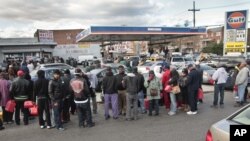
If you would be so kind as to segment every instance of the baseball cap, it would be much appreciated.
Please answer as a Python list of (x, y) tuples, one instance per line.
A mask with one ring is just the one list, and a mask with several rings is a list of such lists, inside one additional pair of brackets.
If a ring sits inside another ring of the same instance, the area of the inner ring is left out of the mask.
[(17, 76), (22, 77), (24, 74), (25, 73), (21, 70), (20, 69), (17, 73)]

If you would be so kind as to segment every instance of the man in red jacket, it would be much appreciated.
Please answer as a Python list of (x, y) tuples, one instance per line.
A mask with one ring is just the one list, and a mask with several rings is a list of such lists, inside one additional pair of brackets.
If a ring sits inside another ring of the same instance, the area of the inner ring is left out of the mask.
[(170, 105), (169, 92), (168, 94), (165, 90), (164, 92), (164, 89), (168, 84), (170, 77), (170, 66), (167, 64), (166, 64), (162, 66), (162, 68), (164, 71), (164, 73), (162, 79), (163, 92), (164, 104), (166, 108), (167, 109), (171, 108), (170, 107)]

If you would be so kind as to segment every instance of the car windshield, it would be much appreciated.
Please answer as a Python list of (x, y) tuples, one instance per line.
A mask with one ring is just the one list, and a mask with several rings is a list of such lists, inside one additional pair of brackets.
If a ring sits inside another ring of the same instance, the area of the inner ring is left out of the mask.
[(173, 61), (171, 62), (183, 62), (183, 58), (173, 58)]
[(185, 61), (193, 61), (192, 58), (184, 58)]
[(232, 120), (236, 122), (241, 124), (250, 125), (250, 106), (244, 110), (237, 115), (230, 120)]

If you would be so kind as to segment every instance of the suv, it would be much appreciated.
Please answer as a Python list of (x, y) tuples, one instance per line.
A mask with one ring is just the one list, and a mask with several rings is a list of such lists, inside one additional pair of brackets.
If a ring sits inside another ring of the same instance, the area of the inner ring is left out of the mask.
[(185, 66), (186, 64), (184, 57), (172, 57), (171, 59), (171, 63), (170, 61), (171, 65), (178, 67)]

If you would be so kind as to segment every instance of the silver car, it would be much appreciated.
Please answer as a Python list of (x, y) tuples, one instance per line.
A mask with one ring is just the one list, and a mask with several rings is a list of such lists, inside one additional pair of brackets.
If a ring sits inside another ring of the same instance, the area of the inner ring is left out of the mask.
[(229, 141), (230, 135), (230, 125), (250, 125), (250, 104), (247, 105), (236, 112), (230, 116), (212, 125), (208, 131), (206, 137), (206, 141)]

